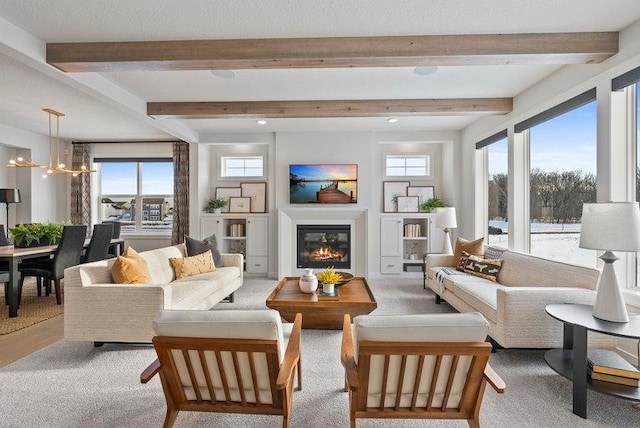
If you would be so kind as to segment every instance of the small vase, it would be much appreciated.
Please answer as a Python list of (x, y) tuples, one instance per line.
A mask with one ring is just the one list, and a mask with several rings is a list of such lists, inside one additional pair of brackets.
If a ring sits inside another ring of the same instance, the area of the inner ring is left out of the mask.
[(335, 290), (335, 284), (323, 284), (323, 291), (324, 293), (333, 294)]
[(318, 287), (318, 281), (317, 277), (313, 273), (313, 269), (305, 269), (305, 274), (300, 277), (299, 284), (300, 290), (304, 293), (313, 293)]
[(214, 214), (221, 214), (221, 210), (223, 209), (219, 208), (214, 208)]

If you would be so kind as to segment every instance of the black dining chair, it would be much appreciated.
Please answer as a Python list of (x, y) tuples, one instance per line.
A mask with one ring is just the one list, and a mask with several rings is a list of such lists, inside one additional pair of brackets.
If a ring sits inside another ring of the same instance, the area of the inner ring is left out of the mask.
[(108, 254), (113, 232), (113, 225), (109, 223), (105, 223), (101, 224), (95, 224), (93, 228), (92, 236), (85, 253), (81, 259), (81, 263), (87, 263), (105, 259), (108, 258)]
[[(25, 277), (39, 277), (45, 280), (46, 284), (46, 295), (49, 295), (51, 288), (51, 281), (55, 284), (56, 302), (59, 306), (62, 302), (61, 297), (61, 280), (64, 276), (64, 270), (69, 267), (79, 265), (85, 241), (87, 225), (68, 225), (64, 227), (62, 236), (54, 255), (50, 260), (43, 261), (25, 266), (20, 266), (19, 270), (21, 274), (19, 285), (18, 294), (21, 299), (23, 285)], [(40, 296), (40, 289), (38, 293)]]
[[(0, 261), (0, 269), (3, 269), (0, 272), (0, 282), (3, 282), (4, 284), (5, 304), (8, 305), (8, 294), (9, 272), (5, 269), (9, 269), (9, 263), (5, 261)], [(11, 245), (6, 235), (4, 225), (0, 225), (0, 246), (7, 246)]]
[[(121, 222), (117, 221), (107, 221), (109, 220), (101, 222), (104, 224), (112, 224), (113, 226), (113, 230), (112, 239), (118, 239), (120, 238), (121, 228)], [(109, 247), (109, 250), (107, 258), (114, 258), (118, 256), (117, 251), (118, 245), (114, 244)]]

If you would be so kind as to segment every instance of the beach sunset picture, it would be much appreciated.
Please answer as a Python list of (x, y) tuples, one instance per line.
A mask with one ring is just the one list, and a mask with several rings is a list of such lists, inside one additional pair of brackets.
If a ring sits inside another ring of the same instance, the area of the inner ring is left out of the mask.
[(289, 165), (290, 187), (290, 203), (295, 204), (317, 203), (332, 204), (357, 203), (357, 164), (319, 164), (317, 165)]

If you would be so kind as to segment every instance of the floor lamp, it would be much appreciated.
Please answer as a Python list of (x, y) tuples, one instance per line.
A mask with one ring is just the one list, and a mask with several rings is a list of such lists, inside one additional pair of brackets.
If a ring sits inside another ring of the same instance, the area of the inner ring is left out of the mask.
[(583, 204), (580, 239), (579, 247), (583, 248), (603, 250), (604, 254), (600, 258), (605, 262), (603, 270), (598, 282), (597, 293), (593, 309), (593, 316), (606, 321), (623, 323), (629, 321), (623, 295), (618, 283), (613, 264), (618, 259), (611, 251), (620, 251), (635, 252), (640, 251), (640, 210), (637, 202), (617, 202), (612, 203), (601, 203)]
[(444, 237), (442, 249), (442, 254), (453, 254), (453, 251), (451, 243), (450, 234), (449, 236), (450, 229), (457, 227), (455, 207), (444, 207), (436, 209), (436, 217), (435, 226), (438, 227), (443, 228), (445, 236)]
[(0, 202), (6, 203), (6, 220), (7, 234), (9, 227), (9, 217), (8, 219), (9, 211), (9, 204), (14, 203), (21, 203), (20, 193), (19, 189), (15, 189), (11, 188), (12, 189), (0, 189)]

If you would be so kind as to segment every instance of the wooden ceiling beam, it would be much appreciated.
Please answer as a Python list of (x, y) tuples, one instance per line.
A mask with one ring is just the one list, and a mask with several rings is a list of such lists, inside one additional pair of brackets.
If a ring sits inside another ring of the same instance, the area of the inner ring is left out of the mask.
[(201, 119), (238, 118), (310, 118), (355, 117), (406, 116), (425, 116), (497, 114), (506, 114), (512, 111), (512, 98), (478, 98), (476, 99), (402, 99), (380, 100), (324, 100), (302, 101), (256, 101), (234, 102), (152, 102), (147, 104), (147, 114), (152, 117), (161, 118)]
[(579, 33), (486, 34), (482, 35), (440, 35), (316, 38), (207, 40), (117, 42), (47, 43), (47, 63), (67, 72), (154, 71), (230, 69), (342, 68), (357, 67), (399, 67), (465, 65), (538, 64), (565, 64), (598, 63), (618, 52), (618, 32), (584, 32)]

